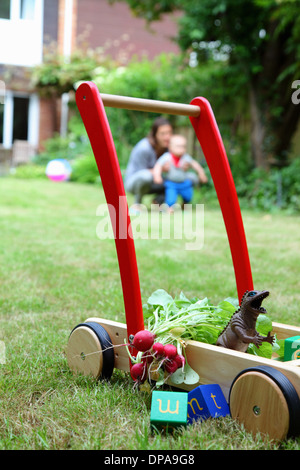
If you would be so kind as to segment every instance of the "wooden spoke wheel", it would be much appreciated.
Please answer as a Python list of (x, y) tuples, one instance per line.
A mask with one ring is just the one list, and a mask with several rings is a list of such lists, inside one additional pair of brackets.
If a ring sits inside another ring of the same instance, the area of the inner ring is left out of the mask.
[(114, 350), (112, 346), (111, 340), (106, 330), (100, 325), (94, 322), (88, 322), (77, 325), (72, 331), (69, 337), (67, 348), (67, 359), (70, 369), (77, 373), (81, 373), (84, 375), (91, 375), (96, 378), (108, 379), (111, 377), (114, 367)]
[(294, 387), (284, 374), (274, 368), (266, 366), (259, 366), (243, 370), (234, 380), (231, 386), (229, 397), (229, 403), (231, 416), (244, 425), (245, 429), (255, 434), (257, 433), (266, 434), (272, 439), (280, 440), (300, 434), (300, 402), (299, 397)]

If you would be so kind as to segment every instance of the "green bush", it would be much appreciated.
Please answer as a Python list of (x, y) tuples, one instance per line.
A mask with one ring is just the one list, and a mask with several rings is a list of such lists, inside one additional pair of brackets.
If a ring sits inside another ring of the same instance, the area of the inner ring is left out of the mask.
[(15, 178), (24, 179), (39, 179), (41, 178), (46, 179), (45, 168), (44, 166), (33, 164), (25, 164), (17, 167), (11, 170), (11, 172), (10, 176)]
[(97, 166), (94, 157), (91, 155), (87, 155), (77, 159), (73, 161), (72, 166), (72, 173), (69, 181), (75, 182), (86, 183), (100, 183), (100, 178)]
[[(267, 171), (258, 168), (248, 172), (248, 176), (234, 176), (237, 193), (242, 209), (252, 209), (260, 211), (269, 212), (283, 211), (292, 214), (300, 214), (300, 158), (296, 158), (288, 166), (281, 169), (274, 169)], [(208, 174), (208, 182), (207, 184), (195, 189), (193, 203), (206, 204), (210, 207), (215, 207), (219, 205), (211, 176)]]
[[(105, 93), (184, 103), (189, 103), (194, 96), (205, 96), (210, 102), (215, 113), (230, 163), (241, 205), (260, 210), (270, 211), (282, 209), (292, 212), (300, 212), (300, 182), (297, 177), (300, 172), (300, 158), (293, 160), (288, 168), (274, 169), (268, 172), (258, 169), (252, 170), (251, 154), (247, 132), (247, 126), (237, 126), (238, 131), (233, 131), (232, 122), (242, 123), (247, 121), (247, 110), (245, 97), (243, 93), (247, 93), (247, 87), (240, 87), (240, 81), (231, 83), (226, 69), (222, 63), (208, 63), (202, 68), (193, 68), (184, 63), (181, 57), (161, 55), (153, 61), (133, 61), (125, 67), (100, 66), (95, 69), (93, 79), (101, 92)], [(70, 161), (73, 169), (71, 181), (86, 183), (99, 182), (99, 174), (82, 120), (75, 105), (71, 103), (73, 110), (73, 116), (69, 123), (69, 130), (66, 138), (55, 137), (47, 142), (45, 151), (34, 159), (34, 163), (43, 167), (52, 159), (64, 158)], [(106, 107), (106, 112), (113, 137), (121, 169), (125, 170), (132, 147), (148, 133), (157, 114)], [(210, 178), (209, 183), (195, 191), (194, 202), (203, 202), (214, 205), (217, 201), (214, 186)], [(189, 117), (168, 116), (175, 128), (190, 127)], [(200, 146), (196, 142), (196, 151)], [(29, 171), (29, 175), (35, 174)]]
[[(180, 59), (174, 56), (163, 55), (152, 61), (144, 60), (140, 62), (133, 61), (126, 67), (99, 67), (95, 69), (93, 80), (99, 88), (100, 92), (112, 94), (116, 94), (153, 99), (186, 103), (199, 94), (207, 94), (210, 87), (212, 75), (219, 65), (209, 66), (201, 71), (183, 65)], [(140, 139), (147, 135), (157, 114), (112, 108), (106, 108), (106, 112), (109, 122), (121, 169), (126, 168), (131, 149)], [(44, 165), (53, 159), (62, 158), (72, 161), (91, 154), (90, 144), (81, 118), (75, 104), (71, 103), (73, 117), (70, 120), (67, 138), (56, 136), (46, 142), (44, 151), (34, 158), (34, 163)], [(174, 126), (190, 126), (188, 117), (168, 116)]]
[(296, 158), (288, 166), (281, 169), (274, 169), (267, 171), (258, 168), (249, 173), (248, 177), (244, 177), (237, 180), (236, 185), (238, 195), (244, 205), (251, 208), (268, 211), (283, 209), (291, 213), (295, 213), (300, 212), (300, 182), (299, 178), (300, 172), (300, 158)]
[(32, 162), (37, 165), (46, 166), (48, 162), (54, 159), (64, 159), (68, 157), (68, 152), (70, 141), (69, 137), (63, 138), (56, 134), (54, 137), (50, 139), (45, 142), (45, 150), (42, 152), (36, 155), (32, 158)]
[(300, 212), (300, 158), (296, 158), (289, 166), (285, 168), (281, 171), (282, 181), (282, 203), (284, 206), (294, 210)]
[[(241, 111), (241, 105), (233, 106), (224, 94), (227, 79), (222, 64), (218, 63), (206, 64), (202, 69), (189, 67), (180, 57), (171, 55), (162, 55), (151, 61), (145, 60), (139, 61), (134, 60), (125, 67), (102, 66), (95, 68), (93, 79), (101, 93), (115, 94), (182, 103), (189, 103), (193, 97), (200, 95), (208, 98), (212, 105), (214, 110), (218, 110), (217, 120), (222, 124), (220, 128), (225, 143), (229, 142), (232, 149), (232, 155), (238, 155), (237, 162), (241, 162), (245, 150), (236, 138), (232, 138), (231, 131), (231, 126), (235, 110)], [(147, 135), (157, 114), (107, 107), (106, 111), (114, 141), (121, 169), (126, 168), (131, 149), (140, 139)], [(46, 150), (34, 159), (34, 163), (45, 165), (49, 161), (56, 158), (65, 158), (71, 162), (90, 153), (90, 146), (83, 123), (75, 104), (70, 102), (73, 116), (69, 123), (69, 130), (66, 138), (54, 137), (46, 142)], [(189, 118), (181, 116), (168, 116), (175, 128), (190, 126)], [(243, 99), (237, 98), (235, 94), (232, 99), (243, 102)], [(224, 75), (223, 80), (219, 81), (222, 74)], [(200, 149), (198, 145), (197, 150), (200, 154)]]
[(78, 134), (72, 133), (72, 125), (78, 120), (76, 116), (70, 120), (70, 130), (68, 136), (64, 138), (57, 135), (45, 142), (45, 150), (36, 155), (32, 159), (32, 163), (39, 165), (46, 166), (49, 161), (56, 159), (65, 159), (71, 162), (71, 161), (75, 159), (91, 153), (90, 144), (87, 136), (81, 135), (83, 131), (81, 124), (78, 130)]
[[(249, 148), (245, 148), (243, 136), (238, 135), (232, 136), (232, 123), (236, 117), (236, 113), (242, 114), (244, 100), (241, 94), (231, 95), (231, 102), (224, 91), (228, 80), (225, 73), (223, 64), (217, 63), (206, 64), (203, 68), (192, 68), (178, 56), (162, 55), (152, 61), (144, 60), (137, 62), (133, 61), (126, 67), (120, 67), (110, 70), (103, 67), (96, 68), (94, 81), (102, 93), (112, 94), (180, 103), (189, 103), (195, 96), (204, 96), (209, 100), (216, 114), (217, 121), (221, 123), (220, 128), (225, 145), (229, 142), (232, 154), (236, 156), (236, 160), (239, 164), (239, 168), (243, 170), (242, 160), (246, 162), (247, 170), (249, 163)], [(148, 134), (154, 120), (159, 114), (111, 108), (106, 108), (107, 117), (109, 121), (121, 168), (126, 168), (131, 148), (142, 138)], [(192, 127), (188, 117), (167, 115), (169, 119), (175, 128)], [(196, 154), (201, 155), (200, 146), (196, 142)], [(223, 80), (219, 79), (223, 73)]]

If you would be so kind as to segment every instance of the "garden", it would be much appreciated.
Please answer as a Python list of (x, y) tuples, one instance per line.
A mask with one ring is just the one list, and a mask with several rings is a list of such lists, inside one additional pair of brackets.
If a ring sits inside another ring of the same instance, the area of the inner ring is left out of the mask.
[[(1, 182), (1, 339), (5, 346), (5, 363), (1, 364), (1, 431), (0, 448), (5, 449), (75, 449), (163, 450), (232, 449), (299, 449), (299, 440), (289, 440), (279, 444), (267, 442), (260, 436), (254, 438), (229, 417), (194, 424), (169, 436), (152, 433), (150, 426), (150, 393), (136, 390), (129, 374), (116, 369), (108, 383), (71, 373), (66, 358), (66, 349), (70, 333), (74, 326), (90, 317), (100, 317), (125, 323), (124, 308), (114, 240), (100, 240), (96, 235), (98, 205), (105, 201), (101, 187), (95, 185), (63, 183), (56, 184), (49, 181), (4, 178)], [(236, 298), (236, 290), (228, 243), (220, 210), (205, 205), (205, 241), (203, 249), (197, 252), (184, 250), (184, 240), (136, 240), (136, 247), (143, 303), (159, 288), (164, 289), (174, 297), (182, 292), (188, 297), (208, 298), (215, 304), (228, 297)], [(270, 290), (270, 297), (265, 303), (270, 319), (297, 326), (299, 298), (297, 246), (299, 242), (298, 217), (291, 215), (244, 211), (244, 222), (247, 235), (255, 285)]]

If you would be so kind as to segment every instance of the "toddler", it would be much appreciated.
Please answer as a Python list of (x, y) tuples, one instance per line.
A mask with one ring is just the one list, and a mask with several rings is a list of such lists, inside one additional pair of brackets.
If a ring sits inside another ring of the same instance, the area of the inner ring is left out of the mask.
[[(184, 203), (188, 203), (192, 200), (193, 194), (193, 184), (186, 171), (189, 168), (194, 169), (198, 176), (200, 182), (205, 183), (207, 182), (207, 178), (201, 165), (186, 153), (186, 140), (184, 136), (180, 135), (173, 135), (170, 140), (169, 145), (169, 151), (164, 153), (157, 161), (153, 169), (153, 179), (155, 184), (160, 184), (164, 181), (165, 191), (165, 201), (168, 206), (171, 207), (175, 204), (179, 195), (182, 197)], [(163, 168), (169, 170), (164, 173), (164, 180), (162, 176)]]

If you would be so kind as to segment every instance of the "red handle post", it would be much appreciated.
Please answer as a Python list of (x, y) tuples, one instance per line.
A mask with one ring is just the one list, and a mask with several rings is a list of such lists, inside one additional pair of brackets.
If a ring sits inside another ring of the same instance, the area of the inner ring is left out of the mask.
[(205, 98), (197, 97), (192, 100), (190, 104), (199, 106), (201, 111), (198, 117), (189, 117), (206, 159), (214, 184), (223, 216), (231, 251), (232, 259), (235, 273), (238, 295), (240, 302), (245, 290), (253, 290), (253, 284), (252, 275), (248, 251), (243, 222), (236, 190), (227, 156), (219, 130), (213, 112), (209, 103)]
[(101, 179), (110, 215), (113, 228), (123, 293), (128, 336), (144, 328), (143, 314), (138, 271), (134, 242), (131, 231), (130, 219), (125, 191), (119, 164), (110, 128), (100, 94), (95, 84), (91, 82), (85, 82), (79, 86), (76, 92), (76, 103), (80, 113), (90, 141)]

